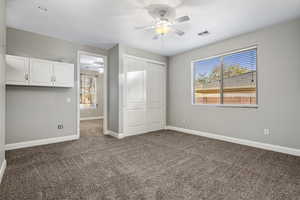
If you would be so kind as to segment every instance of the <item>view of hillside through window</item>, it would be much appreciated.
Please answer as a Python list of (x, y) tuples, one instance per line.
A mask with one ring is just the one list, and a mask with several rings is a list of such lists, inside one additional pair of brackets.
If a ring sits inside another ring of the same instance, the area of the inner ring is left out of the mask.
[(194, 87), (193, 94), (193, 100), (194, 104), (257, 104), (256, 89), (256, 78), (257, 68), (256, 64), (257, 52), (257, 48), (217, 57), (199, 61), (193, 62), (193, 83)]

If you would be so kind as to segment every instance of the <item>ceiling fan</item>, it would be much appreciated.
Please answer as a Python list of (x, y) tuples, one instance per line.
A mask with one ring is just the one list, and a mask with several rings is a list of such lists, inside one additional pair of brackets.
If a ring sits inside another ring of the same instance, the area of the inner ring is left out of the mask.
[(155, 40), (162, 36), (164, 36), (171, 32), (172, 32), (179, 36), (184, 36), (185, 32), (174, 27), (178, 24), (190, 21), (190, 17), (188, 16), (183, 16), (176, 18), (176, 9), (167, 5), (159, 4), (154, 4), (147, 7), (148, 12), (154, 19), (155, 20), (153, 24), (145, 26), (136, 27), (136, 30), (154, 30), (155, 34), (153, 38)]

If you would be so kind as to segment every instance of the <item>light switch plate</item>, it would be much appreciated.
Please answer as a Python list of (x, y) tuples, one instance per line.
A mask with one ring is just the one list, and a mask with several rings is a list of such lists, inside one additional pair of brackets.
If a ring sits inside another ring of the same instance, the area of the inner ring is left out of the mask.
[(269, 128), (265, 128), (264, 131), (264, 135), (270, 135), (270, 129)]

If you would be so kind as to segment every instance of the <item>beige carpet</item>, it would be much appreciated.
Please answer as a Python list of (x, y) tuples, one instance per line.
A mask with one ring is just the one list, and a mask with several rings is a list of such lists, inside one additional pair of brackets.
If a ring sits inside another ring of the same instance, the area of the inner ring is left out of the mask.
[(7, 153), (8, 166), (4, 176), (3, 182), (0, 187), (0, 200), (75, 200), (79, 199), (88, 200), (164, 200), (273, 200), (300, 200), (300, 158), (229, 143), (181, 133), (172, 131), (159, 131), (138, 136), (134, 136), (120, 140), (108, 136), (98, 135), (84, 136), (78, 141), (69, 142), (11, 151)]

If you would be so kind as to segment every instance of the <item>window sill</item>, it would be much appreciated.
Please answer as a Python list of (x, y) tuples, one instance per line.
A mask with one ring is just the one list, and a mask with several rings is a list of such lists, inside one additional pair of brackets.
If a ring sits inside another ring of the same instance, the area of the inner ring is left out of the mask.
[(259, 108), (259, 105), (257, 104), (191, 104), (194, 106), (201, 106), (216, 107), (232, 108)]

